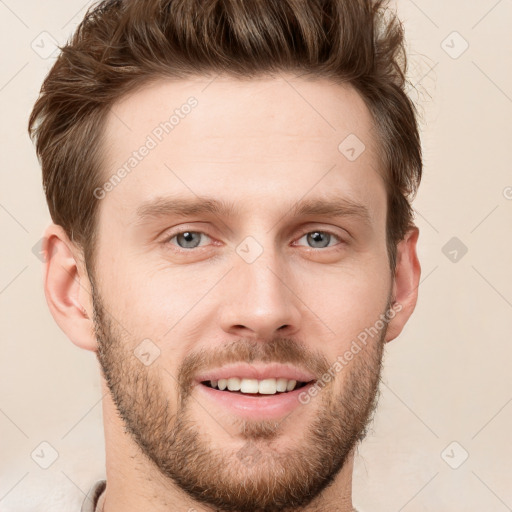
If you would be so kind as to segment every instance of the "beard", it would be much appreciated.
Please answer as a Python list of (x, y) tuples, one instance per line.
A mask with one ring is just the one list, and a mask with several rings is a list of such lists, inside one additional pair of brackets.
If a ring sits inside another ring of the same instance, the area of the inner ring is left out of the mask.
[[(329, 382), (318, 393), (311, 403), (294, 409), (288, 416), (278, 421), (232, 418), (231, 429), (236, 426), (236, 435), (231, 437), (232, 448), (216, 449), (209, 443), (210, 433), (204, 431), (194, 414), (204, 410), (194, 406), (193, 381), (199, 371), (233, 362), (264, 362), (295, 363), (300, 367), (310, 369), (318, 382), (332, 365), (321, 352), (313, 352), (297, 340), (284, 337), (265, 342), (243, 339), (227, 344), (221, 352), (196, 352), (187, 354), (174, 377), (157, 362), (145, 367), (134, 355), (134, 349), (140, 341), (129, 336), (110, 315), (92, 285), (95, 333), (98, 343), (97, 357), (114, 403), (126, 429), (142, 452), (170, 485), (177, 487), (195, 501), (221, 512), (289, 512), (305, 509), (314, 510), (314, 499), (321, 499), (321, 494), (334, 480), (348, 460), (357, 443), (363, 440), (377, 404), (382, 364), (382, 355), (387, 322), (378, 337), (372, 340)], [(296, 435), (300, 421), (293, 416), (300, 407), (317, 407), (312, 419), (302, 426), (300, 442), (285, 450), (272, 447), (272, 440), (286, 441), (286, 427)], [(170, 381), (176, 388), (176, 400), (170, 401), (171, 393), (162, 386)], [(341, 389), (334, 389), (343, 376)]]

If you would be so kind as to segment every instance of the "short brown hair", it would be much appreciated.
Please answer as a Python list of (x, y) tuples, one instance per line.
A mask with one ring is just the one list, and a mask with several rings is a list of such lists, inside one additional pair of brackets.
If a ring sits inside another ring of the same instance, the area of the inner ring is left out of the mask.
[(372, 116), (377, 130), (380, 156), (386, 173), (387, 207), (386, 235), (391, 271), (396, 267), (396, 246), (413, 224), (410, 202), (420, 183), (422, 171), (422, 155), (414, 105), (405, 92), (407, 62), (402, 23), (382, 0), (108, 0), (90, 8), (69, 42), (61, 48), (61, 53), (45, 79), (29, 120), (29, 133), (36, 141), (36, 150), (42, 166), (43, 186), (53, 222), (62, 226), (72, 241), (82, 249), (88, 270), (94, 269), (98, 200), (92, 192), (102, 184), (102, 138), (106, 117), (113, 104), (125, 94), (157, 78), (187, 78), (212, 73), (225, 73), (235, 77), (245, 78), (282, 71), (291, 71), (299, 75), (320, 76), (353, 86), (362, 97)]

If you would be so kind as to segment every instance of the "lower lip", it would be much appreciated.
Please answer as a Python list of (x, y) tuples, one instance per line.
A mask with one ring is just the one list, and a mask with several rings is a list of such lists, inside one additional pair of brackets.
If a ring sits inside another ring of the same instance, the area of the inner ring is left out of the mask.
[(309, 388), (313, 386), (314, 382), (311, 382), (300, 388), (286, 393), (277, 393), (274, 395), (266, 395), (254, 396), (218, 390), (199, 383), (197, 387), (200, 393), (204, 394), (208, 399), (221, 405), (226, 409), (236, 414), (249, 419), (260, 419), (265, 418), (272, 419), (279, 418), (295, 409), (298, 405), (303, 405), (299, 400), (299, 395), (304, 392), (308, 392)]

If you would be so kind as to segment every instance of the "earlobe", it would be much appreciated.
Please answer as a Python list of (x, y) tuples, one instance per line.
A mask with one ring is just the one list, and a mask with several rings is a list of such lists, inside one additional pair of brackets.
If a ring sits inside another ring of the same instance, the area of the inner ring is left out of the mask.
[(393, 297), (395, 314), (391, 316), (385, 338), (386, 342), (392, 341), (400, 334), (415, 308), (417, 300), (419, 282), (421, 273), (421, 269), (416, 250), (419, 231), (418, 227), (413, 227), (407, 233), (403, 240), (398, 243), (397, 250), (397, 262), (395, 272), (393, 287)]
[(96, 351), (97, 345), (92, 318), (92, 301), (90, 283), (79, 256), (80, 252), (70, 240), (61, 226), (52, 223), (45, 230), (43, 240), (43, 250), (45, 254), (43, 283), (47, 304), (54, 319), (61, 329), (73, 343), (79, 347), (87, 350)]

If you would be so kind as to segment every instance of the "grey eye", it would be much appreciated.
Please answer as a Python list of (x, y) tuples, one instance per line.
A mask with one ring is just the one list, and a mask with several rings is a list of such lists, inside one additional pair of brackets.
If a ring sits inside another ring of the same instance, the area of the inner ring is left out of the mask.
[(331, 240), (331, 234), (326, 232), (320, 231), (313, 231), (303, 236), (306, 236), (308, 244), (313, 244), (312, 247), (315, 248), (323, 248), (328, 247)]
[(177, 242), (180, 247), (185, 248), (194, 248), (198, 246), (200, 241), (200, 237), (203, 233), (190, 231), (186, 231), (175, 235), (175, 237)]

